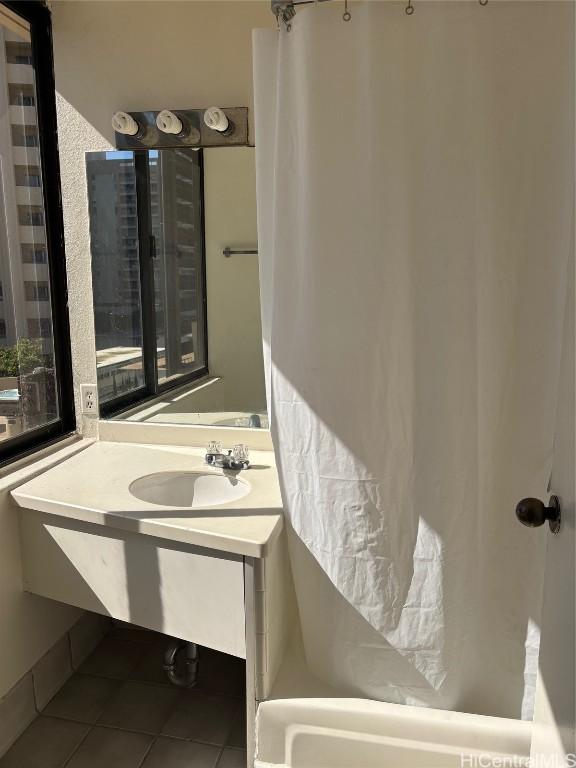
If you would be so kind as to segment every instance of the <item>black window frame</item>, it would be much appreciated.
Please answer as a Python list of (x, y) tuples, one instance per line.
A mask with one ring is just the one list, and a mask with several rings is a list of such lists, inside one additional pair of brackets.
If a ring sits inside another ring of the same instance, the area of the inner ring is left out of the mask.
[(37, 0), (4, 1), (2, 5), (30, 24), (32, 60), (35, 75), (38, 134), (47, 249), (54, 351), (55, 383), (59, 418), (49, 424), (37, 427), (0, 442), (0, 467), (18, 460), (54, 443), (75, 432), (76, 418), (74, 402), (66, 269), (57, 128), (55, 80), (54, 76), (51, 16), (46, 6)]
[(140, 297), (142, 328), (142, 351), (144, 382), (143, 386), (100, 404), (99, 409), (99, 416), (106, 419), (117, 417), (139, 405), (149, 403), (165, 393), (209, 376), (209, 360), (207, 306), (204, 186), (204, 170), (203, 153), (201, 149), (197, 151), (200, 174), (200, 217), (202, 281), (203, 344), (205, 355), (205, 365), (191, 372), (179, 374), (161, 383), (158, 380), (154, 273), (155, 239), (152, 233), (151, 191), (148, 156), (147, 150), (133, 150), (136, 182), (137, 236), (140, 277)]

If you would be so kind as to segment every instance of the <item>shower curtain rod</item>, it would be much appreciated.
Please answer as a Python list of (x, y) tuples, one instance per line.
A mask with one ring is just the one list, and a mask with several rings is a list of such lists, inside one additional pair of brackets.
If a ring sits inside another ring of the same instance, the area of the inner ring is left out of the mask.
[(271, 0), (271, 8), (274, 14), (277, 15), (279, 9), (283, 9), (289, 6), (312, 4), (319, 2), (327, 2), (330, 0)]
[[(313, 4), (321, 2), (329, 2), (332, 0), (271, 0), (271, 9), (277, 19), (279, 24), (283, 23), (289, 31), (291, 27), (290, 23), (296, 14), (296, 6)], [(405, 8), (405, 13), (409, 16), (414, 13), (414, 9), (413, 0), (407, 0), (407, 4)], [(348, 0), (345, 0), (344, 7), (345, 8), (343, 18), (346, 21), (350, 21), (351, 17), (348, 7)], [(486, 6), (489, 0), (477, 0), (481, 6)]]
[(317, 2), (328, 2), (331, 0), (271, 0), (271, 9), (279, 23), (282, 22), (287, 25), (296, 14), (295, 6), (302, 5), (314, 4)]

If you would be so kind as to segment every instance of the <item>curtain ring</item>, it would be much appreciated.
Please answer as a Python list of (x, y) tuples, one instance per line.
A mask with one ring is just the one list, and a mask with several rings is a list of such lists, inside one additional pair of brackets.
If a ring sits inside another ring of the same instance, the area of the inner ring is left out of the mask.
[(479, 4), (482, 6), (486, 6), (488, 4), (488, 0), (479, 0)]
[(348, 9), (348, 0), (345, 0), (344, 5), (344, 12), (342, 17), (345, 22), (348, 22), (352, 19), (351, 14)]
[(407, 15), (412, 15), (414, 12), (414, 8), (412, 4), (412, 0), (408, 0), (408, 3), (405, 9), (406, 16)]

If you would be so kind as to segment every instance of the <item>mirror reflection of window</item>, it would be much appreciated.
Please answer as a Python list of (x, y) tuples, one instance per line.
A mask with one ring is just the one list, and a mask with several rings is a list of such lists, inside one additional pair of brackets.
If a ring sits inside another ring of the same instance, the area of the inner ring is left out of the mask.
[(144, 388), (139, 253), (137, 231), (136, 177), (134, 152), (104, 152), (88, 154), (87, 169), (92, 265), (94, 312), (99, 399), (101, 404)]
[(154, 271), (156, 336), (159, 383), (206, 366), (205, 320), (204, 311), (205, 296), (203, 270), (202, 200), (201, 154), (188, 150), (148, 152), (149, 166), (151, 223), (155, 250)]
[(207, 373), (201, 152), (182, 150), (116, 151), (87, 154), (87, 167), (99, 399), (106, 413), (112, 413)]

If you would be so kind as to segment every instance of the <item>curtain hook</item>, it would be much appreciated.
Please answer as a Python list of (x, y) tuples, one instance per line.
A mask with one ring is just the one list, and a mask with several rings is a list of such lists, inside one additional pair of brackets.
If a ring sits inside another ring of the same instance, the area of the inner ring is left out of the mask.
[(488, 4), (488, 0), (479, 0), (479, 4), (482, 6), (486, 6)]
[(290, 32), (292, 28), (292, 20), (296, 13), (293, 1), (289, 0), (285, 3), (276, 1), (276, 4), (273, 0), (273, 7), (277, 17), (278, 26), (280, 29), (283, 24), (286, 31)]
[(352, 19), (351, 14), (348, 9), (348, 0), (344, 0), (344, 12), (342, 17), (345, 22), (348, 22)]
[(408, 3), (405, 9), (405, 14), (411, 16), (414, 12), (414, 7), (412, 4), (412, 0), (408, 0)]

